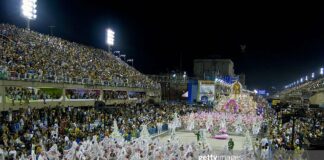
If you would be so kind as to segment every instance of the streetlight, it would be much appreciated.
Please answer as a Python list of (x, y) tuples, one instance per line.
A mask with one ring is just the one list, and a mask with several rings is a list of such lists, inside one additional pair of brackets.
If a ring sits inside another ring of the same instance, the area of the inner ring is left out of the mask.
[(110, 47), (114, 45), (115, 32), (109, 28), (107, 30), (107, 35), (106, 39), (107, 37), (106, 41), (108, 45), (108, 52), (110, 52)]
[(308, 76), (306, 76), (305, 79), (305, 81), (308, 81)]
[(30, 30), (30, 20), (35, 20), (37, 17), (36, 13), (37, 13), (36, 7), (38, 6), (36, 4), (37, 0), (22, 0), (22, 7), (21, 5), (22, 16), (26, 18), (27, 22), (27, 29)]
[(127, 59), (127, 62), (131, 62), (132, 64), (132, 68), (133, 66), (134, 59)]
[(315, 73), (313, 72), (311, 76), (313, 79), (315, 77)]
[(324, 68), (320, 68), (320, 73), (322, 76), (324, 72)]
[(303, 83), (303, 78), (302, 79), (301, 77), (300, 82)]

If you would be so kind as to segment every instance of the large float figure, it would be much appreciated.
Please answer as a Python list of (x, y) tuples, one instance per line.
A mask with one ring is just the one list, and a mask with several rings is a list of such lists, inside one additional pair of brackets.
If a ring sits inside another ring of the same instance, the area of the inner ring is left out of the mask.
[[(247, 91), (242, 90), (242, 85), (238, 82), (236, 82), (231, 85), (231, 91), (229, 96), (222, 96), (219, 101), (219, 102), (215, 107), (217, 111), (223, 113), (223, 115), (218, 123), (219, 123), (218, 133), (216, 135), (212, 136), (217, 139), (226, 139), (229, 137), (228, 134), (227, 124), (231, 126), (230, 130), (233, 130), (233, 125), (234, 127), (234, 131), (238, 134), (242, 134), (244, 130), (248, 130), (247, 129), (246, 127), (251, 128), (245, 124), (243, 124), (242, 116), (244, 115), (244, 117), (248, 117), (248, 119), (245, 119), (245, 123), (252, 117), (258, 116), (256, 114), (256, 109), (257, 104), (254, 100), (252, 95)], [(256, 123), (254, 129), (256, 133), (258, 127)], [(233, 122), (233, 118), (237, 120)]]

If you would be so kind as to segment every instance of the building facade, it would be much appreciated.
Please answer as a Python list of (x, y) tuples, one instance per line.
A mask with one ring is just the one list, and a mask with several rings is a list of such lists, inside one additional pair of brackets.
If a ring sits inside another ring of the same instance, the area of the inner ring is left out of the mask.
[(175, 73), (169, 73), (157, 75), (148, 75), (151, 79), (161, 84), (161, 99), (165, 101), (173, 101), (186, 100), (186, 97), (181, 96), (187, 91), (187, 86), (189, 77), (188, 77), (186, 73), (179, 73), (173, 72)]
[(234, 69), (234, 64), (232, 60), (228, 59), (195, 59), (194, 62), (194, 76), (198, 78), (199, 79), (207, 79), (211, 80), (216, 78), (218, 76), (230, 76), (234, 77), (235, 76)]

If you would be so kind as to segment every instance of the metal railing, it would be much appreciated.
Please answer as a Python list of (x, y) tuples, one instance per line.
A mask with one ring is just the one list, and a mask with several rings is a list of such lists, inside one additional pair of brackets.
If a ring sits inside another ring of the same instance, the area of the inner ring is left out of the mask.
[(0, 71), (0, 80), (14, 80), (27, 81), (38, 82), (59, 83), (77, 84), (88, 85), (96, 85), (100, 86), (117, 87), (139, 88), (155, 89), (159, 89), (160, 85), (159, 84), (151, 86), (148, 86), (150, 85), (144, 83), (138, 82), (136, 84), (132, 83), (124, 82), (122, 80), (116, 81), (112, 81), (97, 79), (74, 77), (69, 77), (61, 75), (61, 76), (50, 75), (48, 74), (40, 75), (36, 73), (27, 73), (23, 74), (13, 71), (8, 72), (1, 70)]

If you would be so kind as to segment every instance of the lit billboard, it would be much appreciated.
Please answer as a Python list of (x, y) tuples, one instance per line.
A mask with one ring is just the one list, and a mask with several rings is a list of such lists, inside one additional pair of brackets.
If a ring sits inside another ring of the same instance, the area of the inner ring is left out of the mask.
[(197, 100), (201, 102), (209, 102), (214, 101), (215, 95), (215, 85), (213, 81), (199, 81), (198, 84), (198, 95)]

